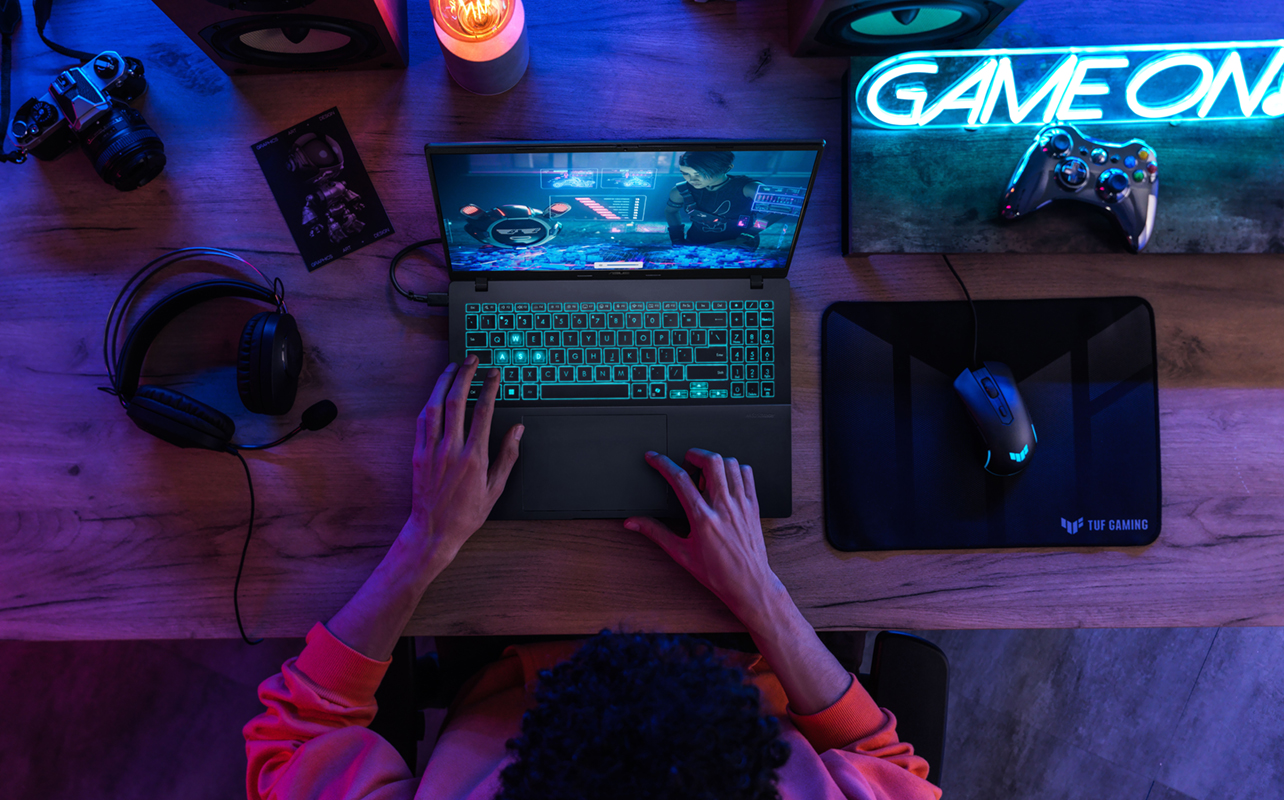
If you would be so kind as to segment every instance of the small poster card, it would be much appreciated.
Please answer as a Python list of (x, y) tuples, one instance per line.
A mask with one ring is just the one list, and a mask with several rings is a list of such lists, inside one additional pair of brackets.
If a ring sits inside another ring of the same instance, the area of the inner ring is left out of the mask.
[(336, 107), (253, 145), (252, 149), (309, 271), (393, 233), (390, 222)]

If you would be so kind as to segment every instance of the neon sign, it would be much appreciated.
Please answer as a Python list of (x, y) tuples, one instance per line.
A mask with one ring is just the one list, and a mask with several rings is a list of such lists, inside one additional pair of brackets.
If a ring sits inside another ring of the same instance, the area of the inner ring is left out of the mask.
[(856, 114), (868, 124), (880, 128), (971, 128), (1018, 125), (1039, 126), (1052, 122), (1166, 122), (1261, 119), (1284, 116), (1284, 40), (1268, 41), (1069, 48), (1038, 48), (904, 53), (880, 62), (861, 77), (853, 97)]

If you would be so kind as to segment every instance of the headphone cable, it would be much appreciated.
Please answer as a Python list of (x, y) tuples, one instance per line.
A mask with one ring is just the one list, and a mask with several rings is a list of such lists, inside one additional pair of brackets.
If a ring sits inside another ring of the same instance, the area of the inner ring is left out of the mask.
[(250, 540), (252, 535), (255, 512), (255, 498), (251, 474), (245, 458), (234, 448), (229, 448), (228, 452), (236, 456), (242, 463), (246, 476), (249, 490), (250, 506), (250, 515), (246, 535), (234, 584), (234, 610), (240, 635), (247, 645), (256, 645), (262, 642), (262, 638), (254, 640), (249, 639), (244, 629), (239, 609), (239, 586)]
[(391, 284), (396, 291), (404, 297), (412, 301), (425, 303), (432, 306), (446, 306), (450, 303), (448, 293), (415, 294), (404, 289), (397, 280), (396, 273), (397, 266), (401, 260), (415, 250), (433, 244), (439, 244), (444, 241), (440, 238), (420, 240), (407, 246), (397, 253), (391, 260), (389, 270), (389, 277)]
[(951, 262), (948, 255), (943, 253), (942, 255), (947, 265), (963, 290), (968, 301), (971, 310), (973, 325), (973, 344), (971, 362), (970, 367), (974, 369), (977, 365), (977, 353), (978, 323), (977, 312), (974, 303), (966, 286)]

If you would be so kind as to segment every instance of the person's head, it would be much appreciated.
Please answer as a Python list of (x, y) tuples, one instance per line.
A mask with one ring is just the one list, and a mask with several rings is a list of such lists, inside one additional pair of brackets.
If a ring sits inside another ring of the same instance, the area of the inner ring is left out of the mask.
[(734, 162), (734, 153), (722, 151), (688, 151), (679, 156), (679, 169), (687, 183), (698, 189), (719, 184), (724, 181)]
[(778, 720), (761, 715), (759, 689), (746, 683), (743, 671), (726, 665), (708, 643), (686, 636), (651, 634), (617, 634), (604, 631), (586, 642), (569, 661), (541, 674), (534, 707), (524, 714), (520, 735), (507, 743), (516, 760), (503, 769), (498, 800), (561, 800), (565, 798), (637, 800), (764, 800), (777, 797), (775, 771), (787, 761), (790, 746), (781, 739)]

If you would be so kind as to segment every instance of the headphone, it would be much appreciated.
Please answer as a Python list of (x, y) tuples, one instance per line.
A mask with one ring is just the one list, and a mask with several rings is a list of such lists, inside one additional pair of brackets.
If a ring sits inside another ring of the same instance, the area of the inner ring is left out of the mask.
[[(289, 412), (295, 401), (303, 354), (302, 344), (296, 320), (287, 311), (279, 279), (266, 287), (239, 280), (209, 280), (190, 285), (171, 293), (145, 312), (129, 331), (117, 356), (112, 357), (117, 331), (131, 303), (148, 279), (170, 264), (197, 258), (219, 257), (234, 260), (258, 272), (250, 263), (227, 251), (214, 248), (187, 248), (162, 255), (134, 276), (114, 302), (104, 335), (104, 358), (113, 387), (107, 390), (117, 396), (130, 419), (142, 430), (179, 447), (234, 452), (239, 447), (231, 442), (236, 426), (230, 416), (216, 408), (176, 390), (157, 385), (138, 385), (147, 351), (163, 329), (179, 314), (207, 301), (230, 296), (265, 302), (276, 309), (254, 315), (244, 324), (237, 352), (237, 389), (245, 408), (254, 413), (278, 416)], [(312, 428), (334, 405), (327, 400), (305, 412), (303, 429), (319, 429), (334, 418)], [(241, 449), (260, 449), (278, 444), (293, 436), (298, 430), (269, 445), (240, 445)], [(133, 283), (133, 291), (122, 307), (120, 300)], [(112, 324), (120, 305), (121, 319)]]
[[(111, 387), (101, 389), (116, 396), (129, 417), (139, 429), (179, 447), (206, 449), (236, 455), (245, 469), (250, 497), (250, 519), (234, 585), (233, 598), (238, 628), (246, 644), (261, 643), (246, 636), (239, 612), (239, 584), (253, 527), (255, 500), (249, 467), (239, 450), (265, 449), (281, 444), (304, 430), (321, 430), (338, 416), (333, 401), (320, 401), (303, 412), (300, 426), (271, 444), (234, 445), (235, 422), (225, 413), (188, 395), (159, 385), (140, 385), (141, 371), (148, 350), (164, 327), (181, 313), (207, 301), (230, 296), (265, 302), (276, 310), (256, 314), (244, 324), (237, 352), (237, 388), (245, 409), (255, 413), (278, 416), (289, 412), (295, 401), (303, 354), (301, 339), (296, 322), (287, 311), (280, 279), (269, 281), (256, 267), (235, 254), (218, 248), (196, 247), (171, 251), (150, 262), (131, 277), (113, 302), (104, 331), (103, 354)], [(257, 272), (268, 288), (241, 280), (211, 280), (192, 284), (172, 293), (146, 311), (129, 332), (116, 356), (117, 334), (127, 312), (143, 285), (163, 268), (185, 260), (216, 258), (233, 260)]]

